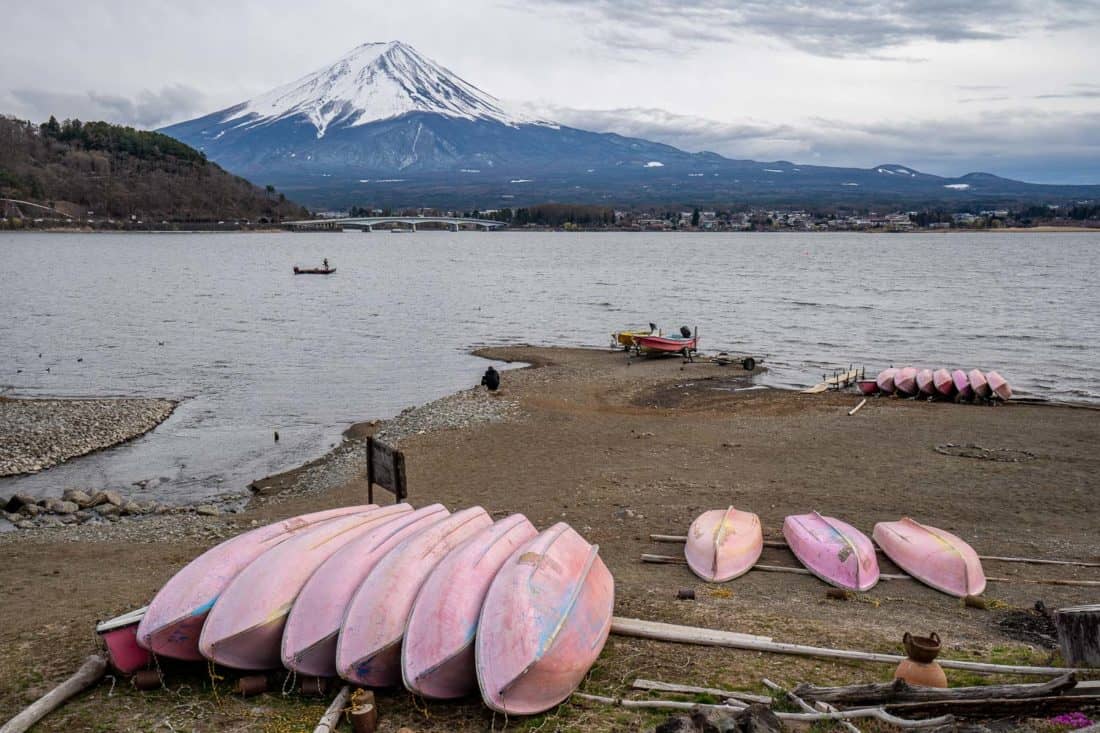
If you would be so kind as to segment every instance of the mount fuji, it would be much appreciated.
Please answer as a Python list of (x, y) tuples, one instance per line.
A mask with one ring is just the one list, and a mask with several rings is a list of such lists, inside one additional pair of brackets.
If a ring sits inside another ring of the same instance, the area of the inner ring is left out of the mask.
[(613, 134), (586, 131), (511, 112), (499, 101), (401, 42), (363, 44), (323, 69), (234, 106), (160, 130), (200, 150), (223, 167), (260, 185), (273, 184), (297, 201), (316, 207), (339, 208), (355, 205), (488, 208), (557, 201), (622, 205), (649, 203), (734, 205), (739, 204), (896, 206), (934, 205), (1098, 197), (1100, 186), (1038, 186), (979, 173), (944, 179), (892, 163), (867, 170), (730, 159), (710, 152), (690, 153), (665, 144)]

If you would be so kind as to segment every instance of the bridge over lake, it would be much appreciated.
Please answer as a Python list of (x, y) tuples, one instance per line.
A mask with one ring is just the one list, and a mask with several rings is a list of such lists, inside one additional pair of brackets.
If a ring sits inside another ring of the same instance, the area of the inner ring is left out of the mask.
[(380, 216), (378, 217), (352, 217), (293, 221), (283, 222), (283, 226), (292, 230), (326, 230), (359, 229), (365, 231), (372, 231), (376, 228), (417, 231), (417, 227), (427, 224), (441, 225), (453, 231), (458, 231), (464, 228), (487, 231), (507, 226), (505, 222), (463, 217), (421, 216)]

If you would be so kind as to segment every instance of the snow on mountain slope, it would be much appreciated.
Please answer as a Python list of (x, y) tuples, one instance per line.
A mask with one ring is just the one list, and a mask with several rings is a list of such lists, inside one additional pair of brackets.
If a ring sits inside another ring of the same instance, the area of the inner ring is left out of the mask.
[(505, 111), (497, 99), (473, 86), (403, 43), (364, 43), (331, 65), (288, 84), (277, 88), (230, 109), (222, 122), (242, 120), (236, 127), (253, 127), (300, 115), (305, 116), (315, 127), (320, 139), (332, 125), (352, 127), (397, 117), (414, 112), (423, 112), (470, 120), (490, 120), (511, 126), (547, 123)]

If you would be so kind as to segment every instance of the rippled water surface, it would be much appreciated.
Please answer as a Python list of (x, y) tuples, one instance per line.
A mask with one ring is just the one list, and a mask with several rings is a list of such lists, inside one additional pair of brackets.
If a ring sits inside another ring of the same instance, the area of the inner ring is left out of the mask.
[[(0, 492), (59, 493), (65, 486), (121, 486), (152, 479), (154, 494), (177, 501), (244, 489), (249, 481), (320, 455), (350, 422), (386, 415), (478, 382), (486, 363), (467, 354), (473, 345), (516, 342), (603, 346), (616, 328), (656, 321), (668, 331), (682, 324), (699, 327), (703, 349), (767, 355), (772, 384), (799, 385), (817, 382), (823, 370), (855, 362), (873, 371), (891, 364), (996, 368), (1017, 388), (1042, 396), (1100, 402), (1100, 234), (1008, 234), (894, 235), (454, 233), (424, 232), (413, 234), (302, 234), (0, 235), (0, 388), (10, 395), (140, 395), (183, 399), (171, 420), (137, 441), (25, 478), (0, 480)], [(294, 277), (292, 264), (315, 265), (325, 256), (339, 269), (330, 277)]]

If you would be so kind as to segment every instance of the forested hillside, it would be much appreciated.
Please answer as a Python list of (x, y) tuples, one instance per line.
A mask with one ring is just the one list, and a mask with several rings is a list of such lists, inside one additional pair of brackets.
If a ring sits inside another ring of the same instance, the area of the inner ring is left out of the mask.
[[(229, 174), (198, 151), (166, 135), (100, 122), (58, 121), (54, 118), (40, 125), (0, 115), (0, 199), (15, 199), (41, 204), (76, 219), (158, 222), (215, 222), (221, 220), (273, 221), (307, 215), (301, 208), (270, 187), (260, 188), (242, 178)], [(41, 216), (43, 210), (23, 208)], [(0, 215), (6, 208), (0, 201)], [(14, 205), (8, 203), (9, 217)]]

